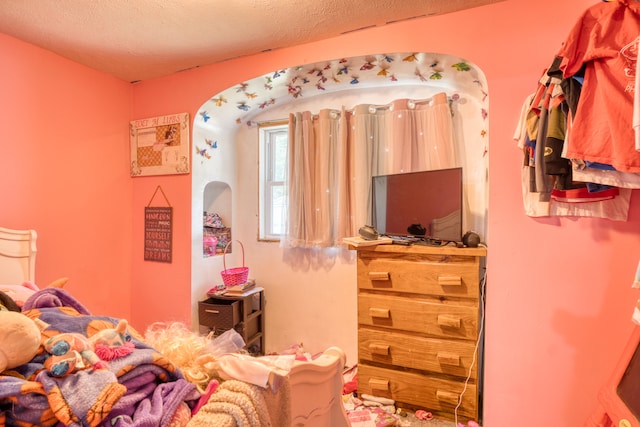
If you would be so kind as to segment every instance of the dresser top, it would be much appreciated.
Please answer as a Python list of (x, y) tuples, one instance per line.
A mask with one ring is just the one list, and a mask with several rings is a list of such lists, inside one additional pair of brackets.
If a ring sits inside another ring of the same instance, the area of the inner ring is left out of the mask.
[(350, 246), (350, 249), (365, 252), (405, 253), (410, 254), (423, 254), (446, 255), (472, 256), (481, 257), (486, 257), (488, 248), (484, 247), (471, 248), (467, 247), (461, 248), (452, 245), (442, 246), (431, 246), (415, 244), (411, 245), (383, 244), (378, 245), (356, 247)]

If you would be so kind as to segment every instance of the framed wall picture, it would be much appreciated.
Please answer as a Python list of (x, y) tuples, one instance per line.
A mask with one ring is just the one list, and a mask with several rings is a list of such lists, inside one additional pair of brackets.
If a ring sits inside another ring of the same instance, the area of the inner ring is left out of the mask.
[(181, 174), (190, 173), (190, 144), (189, 117), (187, 112), (138, 120), (130, 122), (130, 171), (132, 177), (154, 175)]

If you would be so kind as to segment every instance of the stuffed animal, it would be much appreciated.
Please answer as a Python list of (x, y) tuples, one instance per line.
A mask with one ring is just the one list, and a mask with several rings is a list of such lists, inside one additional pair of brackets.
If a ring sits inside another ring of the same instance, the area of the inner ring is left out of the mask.
[(41, 331), (36, 322), (21, 313), (14, 311), (1, 310), (0, 313), (0, 346), (0, 372), (17, 367), (30, 361), (38, 352), (41, 342)]
[(125, 356), (133, 352), (135, 348), (132, 338), (127, 331), (128, 323), (126, 319), (121, 319), (115, 329), (104, 329), (98, 332), (88, 339), (93, 344), (95, 352), (100, 359), (107, 361)]
[(295, 359), (301, 361), (311, 361), (312, 359), (311, 354), (305, 351), (302, 343), (293, 343), (289, 348), (282, 351), (281, 354), (288, 355), (295, 355)]
[(44, 349), (50, 354), (44, 362), (44, 367), (54, 376), (59, 377), (63, 377), (79, 370), (91, 367), (95, 369), (107, 368), (107, 363), (101, 360), (94, 351), (93, 346), (89, 339), (83, 335), (78, 333), (60, 333), (46, 340), (44, 344)]

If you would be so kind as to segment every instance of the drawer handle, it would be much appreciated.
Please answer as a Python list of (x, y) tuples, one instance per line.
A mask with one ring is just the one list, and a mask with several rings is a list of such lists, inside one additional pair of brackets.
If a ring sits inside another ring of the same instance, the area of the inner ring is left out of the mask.
[(462, 284), (462, 278), (459, 276), (438, 276), (438, 284), (442, 286), (461, 286)]
[(386, 319), (390, 318), (390, 311), (389, 309), (375, 308), (369, 308), (369, 312), (371, 317), (376, 318), (386, 318)]
[(442, 327), (459, 328), (461, 327), (461, 321), (460, 317), (451, 315), (438, 315), (437, 320), (437, 324)]
[(219, 314), (220, 312), (219, 310), (205, 309), (205, 312), (215, 314)]
[(389, 280), (390, 276), (389, 272), (369, 272), (369, 279), (373, 281), (378, 281)]
[(437, 355), (438, 362), (445, 365), (456, 366), (460, 366), (460, 357), (459, 355), (455, 353), (445, 352), (438, 352)]
[(389, 387), (389, 380), (371, 378), (368, 383), (372, 390), (384, 391), (388, 391)]
[(385, 355), (389, 355), (389, 351), (390, 349), (389, 345), (379, 344), (370, 344), (369, 347), (370, 351), (374, 354)]
[(437, 399), (440, 401), (452, 404), (458, 404), (459, 396), (458, 394), (451, 392), (447, 391), (437, 390), (436, 395)]

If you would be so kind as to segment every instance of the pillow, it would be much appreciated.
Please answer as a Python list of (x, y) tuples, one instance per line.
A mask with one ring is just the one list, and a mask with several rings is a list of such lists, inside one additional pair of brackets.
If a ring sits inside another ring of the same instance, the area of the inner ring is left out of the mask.
[[(13, 300), (18, 307), (22, 308), (27, 299), (40, 289), (38, 286), (31, 282), (27, 281), (19, 285), (0, 285), (0, 291)], [(68, 281), (68, 278), (62, 278), (54, 281), (47, 287), (63, 288)]]

